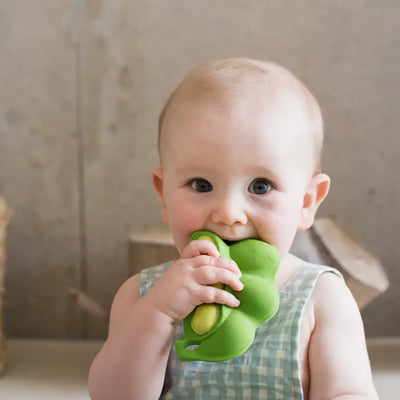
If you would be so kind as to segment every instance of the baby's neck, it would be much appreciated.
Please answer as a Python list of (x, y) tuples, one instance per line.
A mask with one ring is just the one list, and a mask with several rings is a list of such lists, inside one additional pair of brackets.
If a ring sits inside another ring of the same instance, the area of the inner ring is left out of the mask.
[(276, 277), (276, 282), (278, 290), (282, 290), (297, 270), (297, 269), (305, 264), (305, 261), (289, 253), (282, 259)]

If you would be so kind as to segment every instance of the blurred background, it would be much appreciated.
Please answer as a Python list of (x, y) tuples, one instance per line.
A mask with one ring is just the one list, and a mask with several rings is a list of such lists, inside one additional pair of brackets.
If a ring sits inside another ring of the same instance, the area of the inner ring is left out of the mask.
[(390, 289), (362, 311), (368, 338), (400, 336), (400, 250), (399, 241), (400, 89), (400, 6), (397, 1), (259, 0), (169, 0), (138, 1), (114, 0), (27, 1), (1, 0), (0, 16), (0, 192), (14, 212), (8, 232), (4, 314), (6, 336), (13, 338), (80, 338), (103, 339), (107, 331), (107, 324), (77, 308), (68, 295), (70, 287), (80, 289), (108, 309), (118, 288), (129, 277), (128, 240), (131, 232), (141, 227), (161, 223), (160, 205), (151, 184), (150, 169), (158, 163), (156, 144), (158, 114), (169, 94), (187, 71), (197, 63), (219, 57), (244, 56), (270, 60), (282, 64), (304, 81), (320, 102), (324, 116), (326, 137), (323, 168), (332, 178), (331, 192), (319, 215), (335, 218), (351, 230), (383, 264), (390, 280)]

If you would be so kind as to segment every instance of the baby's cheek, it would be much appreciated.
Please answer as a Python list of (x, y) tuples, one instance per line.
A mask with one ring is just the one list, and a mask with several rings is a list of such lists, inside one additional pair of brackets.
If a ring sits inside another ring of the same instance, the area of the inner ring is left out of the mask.
[(258, 221), (256, 228), (258, 233), (265, 242), (275, 245), (277, 238), (277, 233), (279, 227), (279, 223), (274, 215), (270, 213), (267, 213), (261, 217)]
[(181, 252), (185, 246), (189, 243), (191, 235), (194, 231), (199, 230), (204, 228), (196, 214), (193, 210), (182, 208), (178, 209), (175, 215), (171, 216), (170, 221), (170, 229), (179, 252)]
[(257, 233), (261, 236), (261, 239), (277, 248), (282, 258), (289, 250), (295, 234), (296, 230), (293, 223), (291, 223), (290, 218), (282, 218), (278, 215), (270, 215), (266, 218), (264, 218)]

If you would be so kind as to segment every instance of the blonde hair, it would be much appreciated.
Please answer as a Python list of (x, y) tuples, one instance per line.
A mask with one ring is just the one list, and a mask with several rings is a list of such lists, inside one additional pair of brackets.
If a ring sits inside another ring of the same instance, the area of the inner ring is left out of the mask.
[(160, 144), (163, 125), (171, 109), (178, 101), (191, 99), (203, 94), (211, 94), (216, 93), (221, 94), (232, 103), (240, 101), (245, 93), (256, 90), (266, 85), (270, 88), (277, 88), (276, 92), (286, 94), (291, 93), (298, 99), (308, 117), (311, 133), (314, 140), (315, 166), (315, 172), (319, 172), (323, 140), (323, 123), (321, 111), (318, 103), (313, 95), (299, 79), (286, 69), (274, 63), (246, 58), (229, 58), (225, 59), (219, 59), (199, 65), (188, 73), (169, 97), (159, 117), (158, 124), (158, 148), (161, 158)]

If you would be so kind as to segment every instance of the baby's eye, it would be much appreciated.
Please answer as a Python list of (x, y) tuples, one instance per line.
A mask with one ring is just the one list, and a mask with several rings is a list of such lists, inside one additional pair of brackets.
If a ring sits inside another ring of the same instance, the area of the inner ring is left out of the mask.
[(200, 178), (195, 178), (197, 179), (194, 179), (189, 182), (191, 187), (197, 192), (210, 192), (213, 188), (211, 183), (204, 179)]
[(250, 184), (248, 188), (249, 192), (258, 195), (262, 195), (266, 194), (272, 189), (272, 185), (267, 179), (261, 178), (255, 178)]

